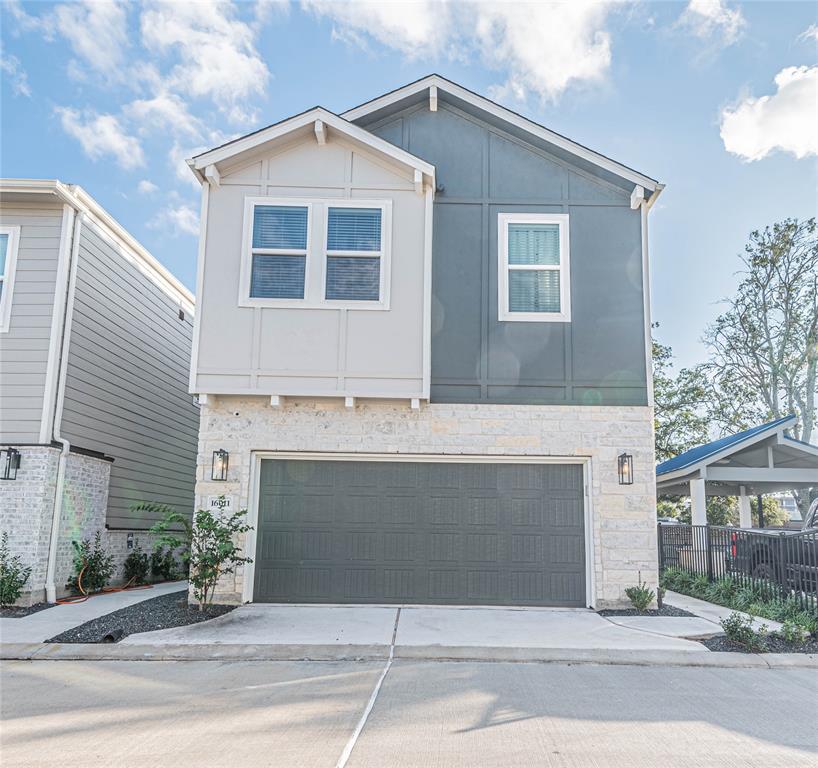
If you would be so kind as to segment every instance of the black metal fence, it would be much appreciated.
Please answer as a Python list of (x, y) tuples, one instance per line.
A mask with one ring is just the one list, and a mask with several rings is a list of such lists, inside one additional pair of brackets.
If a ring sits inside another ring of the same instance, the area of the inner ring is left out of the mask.
[(783, 598), (793, 596), (805, 610), (818, 611), (818, 529), (799, 532), (773, 530), (762, 532), (719, 526), (658, 524), (659, 566), (661, 571), (669, 567), (677, 567), (695, 575), (704, 576), (711, 582), (727, 577), (737, 580), (740, 585), (749, 585)]

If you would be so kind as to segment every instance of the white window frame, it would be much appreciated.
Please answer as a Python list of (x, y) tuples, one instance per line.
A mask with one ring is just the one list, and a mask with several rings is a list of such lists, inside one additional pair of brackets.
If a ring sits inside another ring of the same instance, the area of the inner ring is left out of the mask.
[(2, 296), (0, 296), (0, 333), (5, 333), (9, 331), (14, 283), (20, 236), (20, 226), (1, 226), (0, 235), (8, 235), (8, 243), (6, 255), (5, 269), (0, 279), (2, 283)]
[[(498, 320), (505, 322), (571, 322), (570, 260), (569, 235), (569, 214), (520, 213), (498, 213)], [(509, 311), (508, 274), (510, 270), (543, 271), (558, 271), (560, 275), (560, 312), (513, 312)], [(510, 224), (555, 224), (559, 225), (560, 262), (559, 266), (547, 265), (510, 265), (508, 259), (508, 234)]]
[[(322, 308), (370, 310), (386, 310), (390, 308), (392, 199), (368, 199), (247, 196), (245, 200), (241, 255), (238, 305), (244, 307), (267, 307), (307, 309)], [(371, 301), (326, 299), (328, 220), (329, 207), (381, 208), (381, 251), (333, 251), (331, 255), (348, 256), (379, 256), (381, 260), (379, 301)], [(265, 254), (306, 255), (304, 299), (250, 297), (253, 252)], [(307, 207), (307, 251), (296, 249), (256, 249), (252, 248), (254, 208), (259, 205)], [(313, 238), (313, 228), (321, 205), (323, 209), (321, 236)], [(311, 273), (318, 271), (315, 262), (318, 258), (320, 265), (320, 279), (311, 280)]]
[[(355, 309), (388, 309), (390, 301), (389, 295), (391, 260), (389, 256), (391, 249), (391, 200), (340, 199), (325, 201), (324, 212), (323, 263), (321, 293), (321, 302), (327, 306)], [(380, 257), (379, 284), (379, 297), (378, 301), (338, 299), (326, 299), (328, 260), (329, 256), (348, 257)], [(381, 210), (381, 247), (379, 251), (356, 251), (328, 250), (328, 224), (330, 208), (377, 208)]]
[[(313, 201), (299, 198), (246, 197), (245, 202), (240, 281), (239, 306), (246, 306), (303, 307), (307, 301), (309, 289), (310, 255), (311, 249), (311, 234), (313, 219)], [(254, 253), (265, 255), (305, 255), (304, 299), (287, 298), (255, 297), (250, 296), (252, 272), (252, 258)], [(307, 208), (307, 236), (305, 249), (253, 248), (253, 236), (254, 210), (257, 205)]]

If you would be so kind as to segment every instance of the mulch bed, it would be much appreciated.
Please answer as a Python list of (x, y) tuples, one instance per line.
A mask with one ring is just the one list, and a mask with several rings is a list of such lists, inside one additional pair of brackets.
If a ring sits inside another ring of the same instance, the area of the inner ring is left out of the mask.
[(695, 617), (695, 614), (669, 605), (664, 605), (659, 609), (651, 609), (644, 611), (639, 611), (635, 609), (608, 609), (596, 611), (601, 616), (652, 616), (675, 617)]
[[(809, 638), (803, 645), (789, 643), (778, 635), (769, 635), (766, 639), (766, 646), (762, 653), (793, 653), (818, 654), (818, 638)], [(724, 635), (720, 635), (699, 641), (711, 651), (724, 652), (751, 653), (745, 647), (731, 641)]]
[(18, 606), (4, 607), (0, 608), (0, 618), (23, 618), (30, 615), (51, 607), (53, 606), (51, 604), (43, 602), (27, 606)]
[(236, 605), (213, 605), (200, 612), (197, 605), (187, 605), (188, 593), (184, 591), (171, 593), (147, 600), (102, 616), (60, 634), (46, 641), (56, 643), (90, 643), (117, 642), (127, 635), (199, 623), (225, 614), (235, 609)]

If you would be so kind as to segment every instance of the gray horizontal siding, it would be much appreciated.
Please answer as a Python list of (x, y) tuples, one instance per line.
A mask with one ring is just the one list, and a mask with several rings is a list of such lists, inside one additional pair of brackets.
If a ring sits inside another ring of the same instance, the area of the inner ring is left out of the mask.
[(20, 240), (13, 289), (9, 331), (0, 335), (0, 443), (36, 443), (39, 439), (59, 250), (63, 211), (60, 205), (2, 202), (0, 206), (0, 226), (20, 226)]
[(199, 412), (187, 390), (193, 317), (178, 318), (179, 306), (139, 270), (116, 245), (108, 241), (92, 223), (83, 228), (80, 245), (63, 414), (63, 433), (78, 447), (99, 451), (113, 458), (109, 493), (107, 525), (116, 528), (148, 528), (156, 518), (131, 513), (130, 505), (143, 500), (162, 502), (189, 513), (193, 507)]

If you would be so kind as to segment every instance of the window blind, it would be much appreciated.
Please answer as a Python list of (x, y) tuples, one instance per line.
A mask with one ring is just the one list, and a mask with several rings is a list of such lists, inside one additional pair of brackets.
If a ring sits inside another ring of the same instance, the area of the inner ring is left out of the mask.
[(509, 224), (508, 239), (508, 260), (510, 265), (525, 265), (556, 266), (560, 265), (560, 236), (558, 224)]
[(380, 297), (380, 257), (350, 257), (328, 256), (327, 261), (326, 290), (326, 299), (342, 300), (378, 301)]
[(266, 248), (304, 250), (307, 246), (307, 233), (308, 211), (307, 207), (255, 205), (254, 209), (253, 224), (253, 248)]
[(553, 312), (557, 313), (561, 311), (560, 292), (560, 273), (556, 270), (513, 270), (508, 271), (509, 312)]
[(0, 279), (2, 279), (5, 274), (6, 262), (9, 238), (9, 234), (0, 234)]
[(329, 251), (381, 251), (381, 220), (382, 212), (380, 208), (349, 208), (329, 207), (328, 214), (327, 246)]
[(304, 295), (306, 256), (302, 255), (280, 255), (254, 254), (252, 258), (252, 266), (250, 292), (250, 296), (254, 298), (288, 298), (303, 299)]

